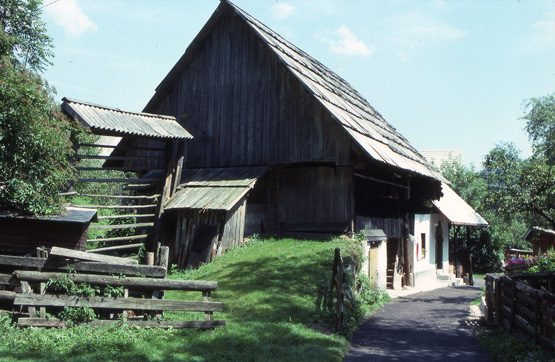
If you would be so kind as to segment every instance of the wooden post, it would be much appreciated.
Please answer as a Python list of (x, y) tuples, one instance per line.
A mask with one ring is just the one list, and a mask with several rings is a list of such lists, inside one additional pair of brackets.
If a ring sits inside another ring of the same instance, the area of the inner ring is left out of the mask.
[(512, 333), (516, 332), (515, 331), (515, 326), (516, 306), (516, 281), (512, 280), (507, 277), (511, 282), (511, 292), (510, 311), (511, 315), (510, 316), (510, 322), (509, 327), (510, 325), (509, 331)]
[(494, 285), (493, 280), (493, 276), (488, 274), (485, 278), (485, 285), (486, 289), (485, 298), (487, 309), (487, 321), (488, 325), (492, 325), (493, 323), (494, 309), (495, 307), (493, 301), (493, 289)]
[(154, 264), (154, 252), (147, 252), (146, 255), (146, 264), (150, 266), (153, 266)]
[(539, 295), (539, 290), (536, 290), (534, 294), (534, 333), (535, 343), (538, 344), (539, 340), (540, 333), (539, 329), (540, 329), (539, 323), (540, 315), (539, 306), (541, 302)]
[(414, 288), (414, 284), (411, 277), (411, 272), (412, 264), (410, 258), (409, 248), (411, 247), (410, 243), (409, 234), (409, 222), (408, 200), (410, 197), (410, 178), (408, 181), (408, 187), (405, 196), (404, 209), (403, 232), (403, 237), (404, 269), (405, 284)]
[[(22, 291), (25, 294), (33, 294), (33, 290), (32, 289), (27, 281), (21, 281), (20, 283)], [(30, 318), (36, 318), (36, 308), (34, 307), (29, 306), (28, 309), (29, 314)]]
[(499, 327), (503, 328), (503, 301), (502, 282), (501, 278), (497, 277), (494, 281), (495, 287), (495, 302), (496, 308), (495, 306), (496, 311), (495, 315), (497, 324)]
[[(41, 295), (45, 295), (46, 289), (46, 283), (42, 282), (40, 284), (40, 293)], [(39, 314), (40, 314), (40, 318), (45, 318), (46, 316), (45, 307), (40, 307)]]
[(167, 246), (162, 246), (160, 247), (160, 251), (159, 266), (160, 266), (166, 269), (166, 271), (168, 270), (169, 254), (169, 247)]
[(469, 279), (469, 285), (473, 286), (474, 284), (473, 278), (472, 263), (472, 250), (471, 252), (472, 246), (472, 242), (470, 236), (470, 227), (466, 225), (466, 230), (467, 246), (468, 250), (469, 266), (469, 270), (468, 272), (469, 276), (468, 281)]

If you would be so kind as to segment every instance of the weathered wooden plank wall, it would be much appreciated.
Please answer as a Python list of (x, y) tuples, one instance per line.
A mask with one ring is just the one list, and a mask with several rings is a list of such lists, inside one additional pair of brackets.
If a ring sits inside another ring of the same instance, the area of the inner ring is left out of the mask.
[(218, 167), (269, 164), (323, 160), (332, 161), (339, 165), (348, 165), (351, 141), (328, 114), (322, 111), (322, 107), (294, 77), (280, 61), (258, 38), (253, 31), (236, 17), (224, 17), (222, 22), (200, 46), (203, 48), (184, 71), (159, 107), (148, 111), (176, 116), (179, 121), (196, 138), (186, 142), (188, 167)]
[(170, 250), (170, 259), (178, 265), (178, 267), (183, 268), (187, 266), (187, 259), (192, 246), (191, 243), (194, 237), (194, 231), (200, 224), (209, 225), (216, 225), (220, 231), (217, 242), (217, 250), (218, 254), (223, 254), (228, 247), (240, 245), (243, 240), (245, 228), (245, 220), (246, 200), (244, 199), (238, 203), (236, 207), (228, 212), (216, 210), (208, 210), (204, 211), (198, 210), (180, 210), (177, 214), (177, 221), (175, 237), (175, 245)]
[(27, 219), (11, 217), (4, 217), (0, 219), (0, 229), (1, 233), (0, 244), (0, 251), (14, 253), (35, 253), (38, 246), (44, 246), (48, 247), (57, 246), (78, 250), (85, 250), (87, 239), (88, 224), (64, 222), (49, 222), (49, 220), (33, 219)]
[[(321, 166), (317, 167), (285, 168), (279, 172), (279, 184), (277, 212), (277, 224), (284, 229), (296, 229), (300, 231), (311, 231), (310, 228), (318, 227), (316, 229), (325, 230), (333, 224), (338, 230), (350, 225), (352, 217), (352, 167), (340, 167)], [(301, 230), (304, 226), (305, 230)]]

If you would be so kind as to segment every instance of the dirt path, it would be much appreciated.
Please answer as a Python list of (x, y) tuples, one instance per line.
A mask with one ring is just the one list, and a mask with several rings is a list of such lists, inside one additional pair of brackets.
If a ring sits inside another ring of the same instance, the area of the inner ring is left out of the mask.
[(344, 362), (372, 361), (381, 362), (389, 361), (408, 362), (420, 361), (425, 362), (441, 361), (474, 362), (490, 362), (485, 352), (481, 350), (468, 322), (468, 310), (470, 303), (480, 295), (480, 289), (476, 287), (448, 287), (397, 298), (393, 300), (373, 315), (356, 331), (352, 339), (350, 352), (344, 358)]

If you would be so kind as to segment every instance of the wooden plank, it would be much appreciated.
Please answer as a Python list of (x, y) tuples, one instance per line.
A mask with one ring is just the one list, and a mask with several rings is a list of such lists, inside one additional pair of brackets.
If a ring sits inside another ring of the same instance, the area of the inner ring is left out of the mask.
[(136, 184), (151, 183), (159, 181), (161, 179), (155, 178), (143, 178), (139, 179), (117, 178), (107, 179), (89, 178), (80, 178), (76, 180), (79, 182), (102, 183), (131, 183)]
[[(220, 327), (224, 327), (226, 324), (225, 320), (197, 321), (134, 321), (128, 320), (124, 321), (118, 320), (95, 320), (87, 323), (87, 325), (95, 327), (107, 325), (120, 322), (127, 325), (133, 326), (157, 328), (167, 329), (171, 328), (176, 329), (191, 328), (206, 329)], [(18, 326), (23, 327), (52, 327), (57, 328), (66, 326), (68, 323), (63, 320), (52, 318), (45, 319), (39, 318), (18, 318)]]
[(85, 252), (57, 247), (53, 246), (50, 252), (50, 255), (77, 259), (87, 261), (92, 261), (109, 263), (116, 264), (137, 264), (137, 261), (118, 257), (109, 256), (93, 254)]
[(83, 143), (78, 145), (80, 146), (78, 147), (82, 147), (103, 148), (110, 148), (114, 149), (116, 148), (126, 150), (140, 150), (155, 151), (159, 151), (163, 152), (167, 151), (163, 148), (149, 147), (134, 147), (130, 146), (126, 147), (117, 145), (103, 145), (93, 144)]
[(160, 198), (160, 194), (157, 194), (149, 196), (140, 196), (120, 195), (108, 195), (88, 194), (76, 194), (77, 196), (86, 197), (102, 198), (119, 199), (127, 199), (131, 200), (144, 199), (158, 199), (159, 196)]
[[(107, 155), (109, 156), (99, 155), (80, 155), (78, 154), (74, 156), (79, 159), (89, 159), (110, 160), (122, 160), (126, 161), (131, 160), (143, 160), (146, 158), (143, 156), (115, 156)], [(150, 156), (147, 158), (152, 159), (164, 160), (168, 158), (165, 156)]]
[(66, 270), (68, 266), (77, 271), (82, 272), (110, 274), (139, 275), (149, 277), (162, 278), (166, 276), (167, 270), (158, 266), (136, 265), (123, 265), (98, 262), (70, 261), (55, 260), (51, 258), (47, 259), (41, 258), (34, 258), (15, 256), (10, 256), (0, 255), (0, 265), (16, 267), (41, 268), (59, 270)]
[(93, 249), (86, 250), (87, 253), (102, 253), (108, 251), (124, 250), (131, 249), (138, 249), (143, 246), (144, 246), (144, 243), (137, 243), (135, 244), (131, 244), (114, 246), (104, 247)]
[(95, 209), (146, 209), (156, 207), (156, 204), (149, 204), (145, 205), (73, 205), (80, 208)]
[(20, 285), (19, 282), (13, 275), (9, 274), (0, 274), (0, 284), (5, 285), (19, 286)]
[(79, 166), (74, 168), (79, 171), (113, 171), (134, 172), (142, 172), (153, 171), (152, 167), (146, 166), (123, 167), (85, 167)]
[(121, 215), (101, 216), (97, 216), (98, 220), (108, 220), (117, 219), (134, 217), (137, 218), (151, 218), (155, 216), (155, 214), (129, 214), (125, 215)]
[(16, 293), (11, 291), (8, 291), (0, 290), (0, 300), (14, 300), (16, 296)]
[(87, 240), (87, 243), (100, 242), (117, 242), (124, 241), (137, 240), (144, 239), (148, 238), (148, 235), (134, 235), (132, 236), (121, 237), (105, 238), (93, 239)]
[(170, 279), (159, 279), (149, 278), (112, 276), (88, 274), (73, 274), (17, 270), (14, 273), (18, 279), (33, 282), (46, 282), (50, 280), (62, 279), (66, 278), (72, 280), (76, 283), (86, 283), (94, 285), (99, 285), (122, 286), (132, 289), (137, 288), (151, 290), (157, 290), (161, 289), (168, 290), (197, 291), (214, 291), (218, 289), (218, 283), (211, 281), (178, 280)]
[(91, 230), (96, 229), (105, 229), (103, 230), (110, 229), (126, 229), (138, 227), (150, 227), (154, 226), (154, 222), (147, 222), (145, 223), (121, 224), (109, 225), (92, 225), (88, 228)]
[(62, 295), (17, 294), (14, 301), (14, 305), (28, 306), (33, 307), (82, 307), (84, 304), (91, 308), (106, 309), (158, 310), (169, 311), (195, 311), (202, 312), (209, 311), (222, 312), (222, 302), (186, 301), (131, 298), (91, 297), (72, 296)]

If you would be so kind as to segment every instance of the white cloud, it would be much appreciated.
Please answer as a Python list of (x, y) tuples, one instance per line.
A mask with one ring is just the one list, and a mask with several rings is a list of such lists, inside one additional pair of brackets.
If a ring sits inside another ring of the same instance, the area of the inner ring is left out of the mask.
[(95, 31), (99, 28), (93, 23), (81, 9), (74, 0), (62, 0), (45, 7), (45, 12), (53, 19), (56, 24), (64, 28), (66, 34), (73, 37), (77, 38), (86, 31)]
[(287, 3), (283, 2), (275, 5), (272, 8), (272, 12), (273, 16), (279, 19), (284, 19), (294, 14), (294, 7)]
[(365, 45), (363, 41), (358, 39), (345, 25), (341, 25), (333, 34), (338, 35), (339, 39), (332, 40), (321, 36), (317, 36), (317, 38), (330, 44), (332, 53), (351, 55), (368, 55), (373, 52)]
[(534, 33), (528, 38), (529, 47), (543, 49), (546, 47), (552, 47), (555, 42), (555, 11), (545, 13), (542, 20), (534, 24), (533, 29)]
[(412, 40), (417, 39), (421, 41), (437, 41), (458, 39), (465, 36), (466, 32), (455, 27), (437, 20), (427, 15), (415, 14), (408, 14), (391, 19), (390, 18), (389, 24), (393, 34), (401, 40), (407, 39)]
[(385, 34), (385, 40), (391, 44), (395, 44), (399, 49), (397, 53), (399, 57), (402, 61), (408, 61), (410, 57), (410, 52), (420, 47), (428, 44), (458, 40), (466, 36), (465, 31), (425, 14), (412, 13), (391, 18), (386, 21), (384, 26)]

